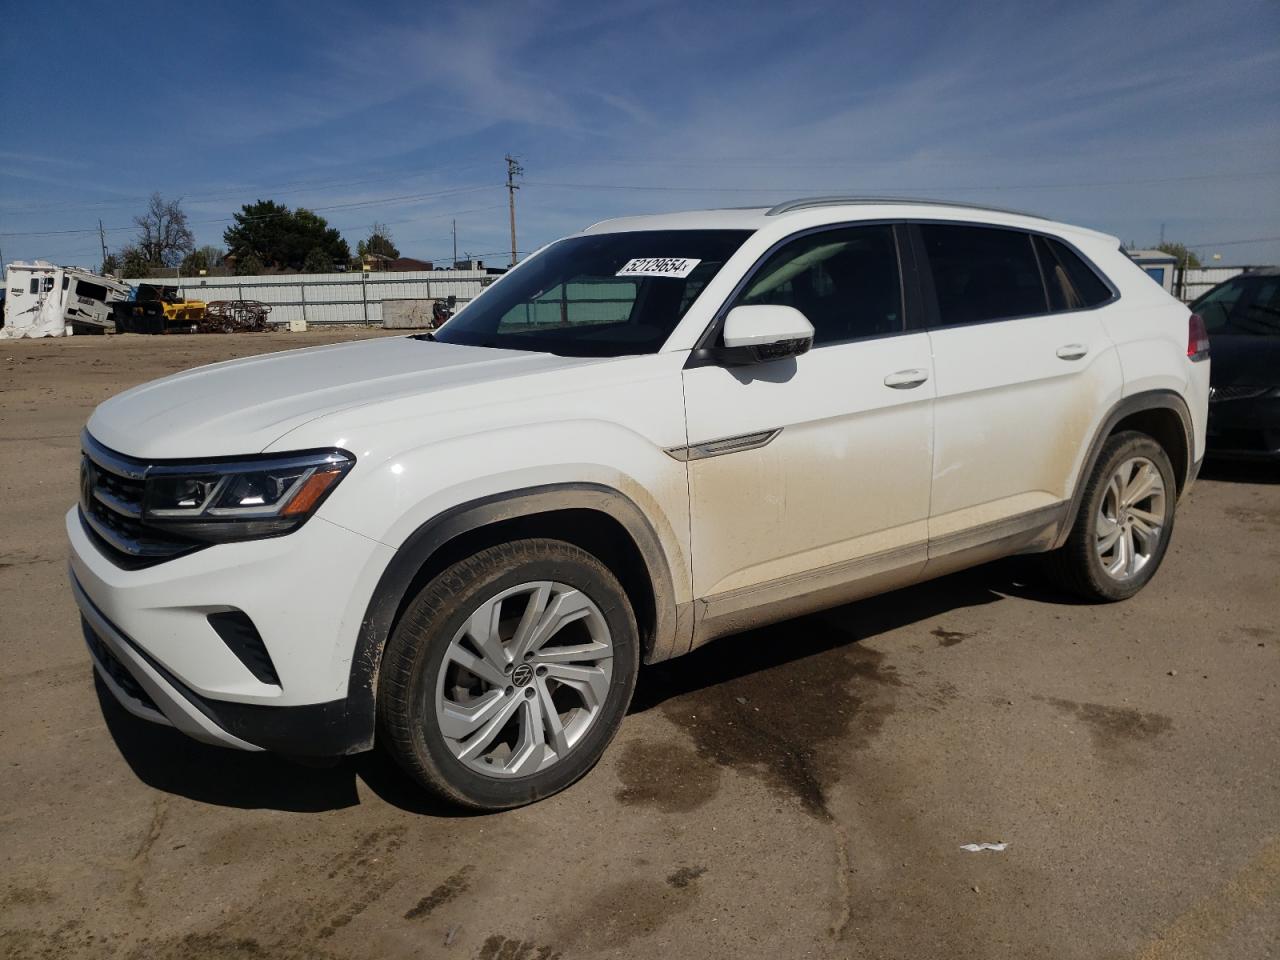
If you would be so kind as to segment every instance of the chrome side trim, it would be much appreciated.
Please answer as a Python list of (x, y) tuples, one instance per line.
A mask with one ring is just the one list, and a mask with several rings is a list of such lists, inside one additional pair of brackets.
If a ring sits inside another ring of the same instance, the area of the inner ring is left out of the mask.
[(927, 542), (919, 541), (913, 543), (794, 574), (703, 598), (700, 602), (703, 619), (716, 618), (751, 607), (763, 606), (841, 586), (910, 566), (924, 564), (927, 554)]
[(930, 539), (928, 553), (931, 559), (974, 548), (998, 543), (1005, 540), (1051, 528), (1055, 534), (1067, 516), (1070, 505), (1066, 500), (1058, 503), (1002, 518), (935, 538)]
[(769, 444), (782, 432), (782, 427), (770, 430), (740, 435), (668, 449), (664, 452), (678, 461), (690, 461), (761, 448)]

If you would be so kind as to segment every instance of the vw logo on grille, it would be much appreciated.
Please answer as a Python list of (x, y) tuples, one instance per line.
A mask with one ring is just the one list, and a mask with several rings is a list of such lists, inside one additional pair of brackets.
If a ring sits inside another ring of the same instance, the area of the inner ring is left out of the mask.
[(513, 684), (518, 687), (522, 687), (528, 684), (534, 678), (534, 669), (529, 663), (522, 663), (514, 669), (511, 675)]

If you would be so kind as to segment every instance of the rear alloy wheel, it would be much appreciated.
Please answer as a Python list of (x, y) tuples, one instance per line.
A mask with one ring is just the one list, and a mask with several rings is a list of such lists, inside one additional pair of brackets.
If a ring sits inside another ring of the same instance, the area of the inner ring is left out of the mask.
[(1108, 576), (1119, 582), (1126, 582), (1139, 575), (1163, 544), (1165, 508), (1165, 485), (1159, 471), (1153, 462), (1143, 456), (1123, 461), (1113, 474), (1104, 491), (1094, 525), (1096, 550), (1100, 561)]
[(1173, 469), (1164, 449), (1150, 436), (1130, 430), (1107, 439), (1085, 484), (1077, 516), (1065, 545), (1048, 557), (1051, 575), (1064, 588), (1089, 600), (1114, 601), (1134, 596), (1154, 575), (1167, 549), (1172, 531), (1177, 489)]
[(638, 668), (638, 634), (629, 601), (615, 577), (596, 557), (566, 542), (533, 538), (493, 547), (452, 565), (428, 583), (412, 601), (389, 639), (381, 667), (378, 695), (379, 741), (408, 773), (434, 793), (458, 805), (484, 810), (507, 809), (551, 795), (574, 782), (594, 765), (620, 725), (632, 693)]

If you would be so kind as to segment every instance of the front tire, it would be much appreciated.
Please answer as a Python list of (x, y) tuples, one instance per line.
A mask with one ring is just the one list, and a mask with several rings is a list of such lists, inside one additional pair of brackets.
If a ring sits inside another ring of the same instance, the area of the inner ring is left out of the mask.
[(1088, 600), (1107, 602), (1133, 597), (1154, 575), (1166, 552), (1173, 529), (1177, 492), (1174, 470), (1164, 449), (1151, 436), (1128, 430), (1108, 438), (1086, 483), (1072, 531), (1065, 544), (1049, 556), (1049, 569), (1054, 580), (1065, 589)]
[(594, 556), (571, 544), (551, 539), (529, 539), (498, 545), (452, 565), (429, 582), (411, 602), (389, 638), (381, 667), (377, 701), (381, 743), (408, 774), (438, 797), (467, 808), (491, 811), (524, 805), (563, 790), (591, 769), (619, 728), (633, 692), (639, 661), (638, 631), (627, 596), (612, 573)]

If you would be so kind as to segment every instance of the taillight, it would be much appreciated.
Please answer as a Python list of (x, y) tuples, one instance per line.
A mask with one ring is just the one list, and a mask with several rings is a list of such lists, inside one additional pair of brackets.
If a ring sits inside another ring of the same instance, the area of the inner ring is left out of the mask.
[(1189, 316), (1188, 329), (1187, 356), (1190, 361), (1196, 362), (1208, 359), (1210, 355), (1210, 343), (1205, 323), (1200, 315), (1193, 313)]

